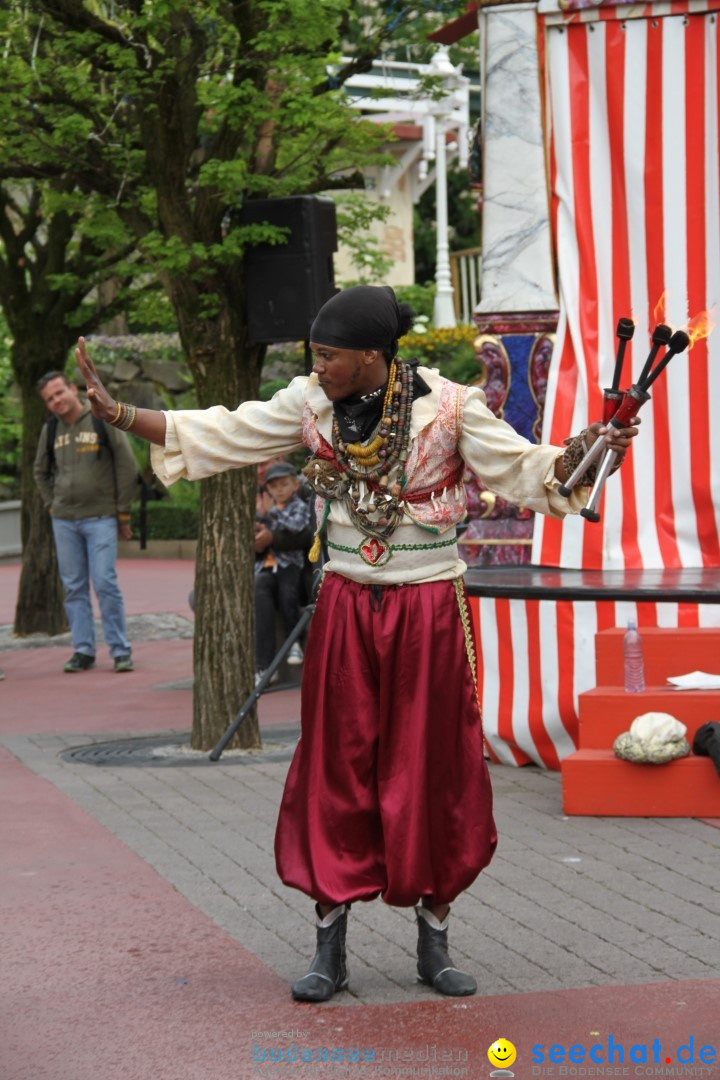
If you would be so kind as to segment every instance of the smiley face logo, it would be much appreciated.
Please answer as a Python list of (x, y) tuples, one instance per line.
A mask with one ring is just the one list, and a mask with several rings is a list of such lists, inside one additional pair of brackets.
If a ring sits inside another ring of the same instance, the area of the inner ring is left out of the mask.
[(488, 1059), (493, 1066), (500, 1068), (506, 1068), (510, 1066), (515, 1062), (517, 1055), (515, 1046), (508, 1040), (503, 1038), (499, 1038), (488, 1048)]

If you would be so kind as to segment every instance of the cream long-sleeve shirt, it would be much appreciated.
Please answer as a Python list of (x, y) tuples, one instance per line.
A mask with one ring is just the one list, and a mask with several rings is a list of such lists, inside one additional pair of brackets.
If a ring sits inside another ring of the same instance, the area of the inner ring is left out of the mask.
[[(317, 431), (331, 442), (332, 406), (313, 376), (296, 378), (268, 402), (246, 401), (233, 412), (219, 405), (206, 410), (166, 412), (167, 431), (164, 447), (152, 447), (152, 465), (159, 478), (167, 486), (182, 478), (194, 480), (297, 451), (303, 447), (303, 414), (306, 403), (314, 416)], [(470, 387), (465, 394), (458, 448), (461, 457), (487, 488), (510, 502), (556, 517), (578, 512), (585, 505), (585, 489), (575, 489), (569, 500), (559, 494), (554, 464), (564, 449), (555, 446), (532, 444), (487, 408), (482, 390)], [(331, 557), (325, 568), (360, 582), (396, 584), (451, 579), (462, 575), (467, 567), (458, 555), (453, 526), (440, 535), (433, 535), (405, 516), (389, 540), (393, 555), (381, 565), (368, 565), (358, 553), (365, 537), (355, 528), (342, 501), (332, 501), (327, 522)], [(419, 367), (419, 372), (431, 392), (412, 403), (410, 436), (414, 440), (437, 416), (443, 381), (436, 370)]]

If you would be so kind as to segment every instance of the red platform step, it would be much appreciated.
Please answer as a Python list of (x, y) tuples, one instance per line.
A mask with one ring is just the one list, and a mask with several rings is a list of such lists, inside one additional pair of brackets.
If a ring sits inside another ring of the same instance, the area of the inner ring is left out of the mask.
[(606, 749), (611, 748), (617, 736), (628, 730), (633, 720), (639, 715), (649, 712), (663, 712), (671, 715), (687, 726), (687, 739), (691, 744), (698, 728), (709, 722), (720, 722), (720, 691), (679, 691), (669, 690), (664, 687), (650, 687), (640, 694), (628, 694), (619, 686), (601, 686), (579, 695), (579, 746), (583, 749)]
[(710, 759), (692, 756), (661, 765), (635, 764), (617, 759), (611, 750), (581, 749), (564, 759), (562, 765), (563, 809), (568, 815), (720, 818), (720, 777)]
[(691, 743), (698, 728), (708, 722), (720, 722), (720, 691), (677, 691), (667, 687), (666, 678), (698, 670), (720, 673), (720, 628), (641, 628), (647, 688), (643, 694), (627, 694), (624, 689), (622, 644), (625, 628), (602, 631), (595, 638), (598, 687), (579, 696), (579, 749), (562, 761), (563, 809), (570, 815), (720, 818), (720, 778), (712, 760), (693, 755), (663, 765), (635, 764), (616, 758), (611, 748), (616, 736), (628, 730), (634, 718), (649, 711), (670, 713), (687, 726), (687, 738)]
[[(646, 684), (654, 686), (663, 685), (669, 676), (681, 675), (697, 670), (720, 674), (720, 628), (705, 628), (683, 627), (679, 628), (640, 628), (643, 647)], [(600, 632), (595, 637), (596, 673), (597, 686), (624, 686), (623, 652), (622, 645), (626, 628), (615, 628)]]

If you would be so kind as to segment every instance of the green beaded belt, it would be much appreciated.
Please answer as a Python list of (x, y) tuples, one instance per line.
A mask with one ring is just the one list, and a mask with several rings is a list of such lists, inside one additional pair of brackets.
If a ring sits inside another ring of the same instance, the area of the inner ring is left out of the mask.
[(354, 547), (338, 544), (328, 540), (327, 547), (342, 552), (359, 555), (367, 563), (372, 566), (379, 566), (388, 562), (394, 552), (399, 551), (414, 551), (431, 550), (453, 546), (457, 545), (457, 538), (425, 544), (387, 544), (375, 537), (369, 537)]

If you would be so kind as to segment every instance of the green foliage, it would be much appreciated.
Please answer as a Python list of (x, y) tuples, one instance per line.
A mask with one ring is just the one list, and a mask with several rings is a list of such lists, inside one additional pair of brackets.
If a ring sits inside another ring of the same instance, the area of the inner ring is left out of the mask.
[[(148, 293), (158, 293), (159, 285), (138, 256), (132, 236), (115, 211), (96, 195), (81, 190), (73, 179), (13, 180), (8, 177), (23, 166), (11, 161), (0, 165), (0, 301), (13, 336), (20, 340), (32, 335), (31, 316), (42, 321), (54, 338), (69, 343), (79, 333), (86, 334), (119, 311), (129, 310), (146, 303)], [(102, 287), (112, 279), (112, 291), (103, 293)], [(0, 133), (0, 154), (6, 141)], [(2, 101), (0, 97), (0, 126), (3, 122)]]
[(260, 400), (265, 401), (269, 401), (277, 391), (285, 388), (288, 384), (287, 380), (283, 379), (274, 379), (262, 383), (260, 387)]
[[(128, 436), (136, 463), (138, 471), (143, 477), (147, 484), (153, 484), (153, 477), (151, 461), (151, 448), (148, 442), (129, 433)], [(139, 497), (139, 486), (138, 488), (138, 499)]]
[[(190, 277), (202, 286), (202, 316), (213, 317), (219, 309), (216, 274), (237, 271), (246, 246), (264, 239), (283, 243), (283, 234), (261, 226), (245, 226), (236, 210), (250, 196), (281, 196), (343, 186), (360, 163), (381, 162), (382, 129), (351, 115), (341, 93), (328, 82), (327, 64), (341, 55), (351, 7), (350, 0), (294, 0), (280, 4), (264, 0), (230, 7), (216, 0), (169, 0), (163, 3), (36, 3), (26, 7), (17, 0), (0, 15), (0, 45), (5, 59), (0, 79), (0, 159), (48, 178), (71, 171), (79, 182), (66, 196), (68, 212), (74, 212), (81, 191), (97, 192), (97, 234), (127, 227), (157, 274)], [(376, 54), (388, 22), (384, 11), (367, 8), (362, 47)], [(74, 281), (62, 274), (55, 281), (60, 290), (71, 289)]]
[(378, 240), (370, 231), (372, 223), (377, 220), (385, 221), (390, 213), (390, 208), (369, 199), (361, 191), (352, 193), (342, 193), (335, 196), (339, 241), (344, 244), (357, 275), (357, 280), (338, 283), (345, 287), (354, 284), (369, 284), (384, 280), (391, 267), (393, 261), (380, 249)]
[(183, 479), (180, 479), (168, 490), (168, 498), (173, 505), (184, 507), (199, 507), (200, 499), (200, 484)]
[(434, 283), (429, 283), (425, 285), (417, 284), (409, 286), (397, 286), (394, 290), (399, 302), (409, 303), (416, 315), (430, 321), (433, 317), (434, 300), (436, 288)]
[(471, 384), (480, 373), (473, 343), (477, 336), (477, 328), (469, 325), (461, 325), (454, 328), (429, 328), (423, 332), (412, 331), (400, 343), (400, 356), (406, 359), (417, 358), (426, 366), (438, 368), (445, 377), (462, 384)]
[(10, 499), (19, 497), (21, 444), (22, 434), (22, 407), (19, 393), (15, 384), (10, 355), (11, 340), (5, 323), (0, 314), (0, 498)]
[[(201, 319), (214, 319), (222, 310), (228, 281), (241, 276), (244, 249), (261, 240), (283, 243), (282, 232), (244, 224), (239, 210), (246, 199), (361, 187), (359, 167), (385, 163), (383, 127), (363, 120), (349, 108), (342, 89), (346, 78), (396, 47), (427, 51), (426, 33), (463, 10), (462, 0), (414, 3), (397, 0), (253, 0), (233, 6), (217, 0), (113, 0), (35, 0), (31, 5), (12, 0), (0, 11), (0, 177), (45, 177), (52, 185), (51, 213), (87, 216), (79, 232), (110, 253), (123, 252), (124, 301), (143, 306), (131, 293), (144, 290), (148, 263), (178, 304), (177, 279), (188, 279), (196, 286), (195, 311)], [(369, 217), (383, 209), (343, 196), (339, 208), (341, 230), (348, 233), (361, 280), (384, 275), (387, 260), (366, 237)], [(65, 270), (53, 278), (57, 290), (70, 294), (77, 285), (77, 270)], [(67, 315), (73, 325), (82, 326), (82, 310)], [(340, 59), (349, 49), (352, 61)]]
[(177, 332), (177, 320), (168, 294), (159, 285), (153, 278), (145, 283), (147, 287), (132, 289), (125, 295), (125, 311), (131, 333), (163, 333), (168, 334)]

